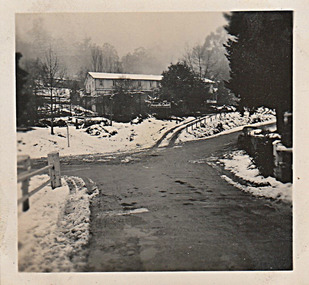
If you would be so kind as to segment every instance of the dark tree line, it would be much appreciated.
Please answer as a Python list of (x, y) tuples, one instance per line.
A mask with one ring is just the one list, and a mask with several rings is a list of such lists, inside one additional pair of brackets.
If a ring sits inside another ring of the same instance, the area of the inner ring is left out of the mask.
[(20, 126), (27, 120), (28, 112), (27, 112), (30, 99), (30, 95), (26, 93), (25, 86), (27, 82), (28, 73), (23, 69), (20, 66), (20, 60), (23, 54), (19, 53), (15, 53), (16, 77), (16, 122), (17, 126)]
[(240, 98), (239, 105), (241, 110), (247, 108), (252, 111), (261, 106), (265, 106), (276, 110), (277, 120), (277, 128), (280, 133), (284, 132), (283, 119), (284, 112), (292, 112), (292, 50), (293, 28), (293, 12), (285, 11), (283, 12), (234, 12), (225, 16), (229, 23), (225, 28), (232, 37), (225, 46), (227, 50), (227, 57), (230, 63), (230, 73), (231, 79), (225, 84), (232, 92)]
[[(39, 118), (38, 114), (38, 110), (43, 104), (43, 96), (36, 96), (40, 93), (45, 92), (44, 94), (49, 97), (48, 104), (48, 110), (45, 115), (49, 115), (51, 122), (51, 134), (54, 134), (53, 126), (53, 122), (55, 114), (56, 96), (57, 88), (69, 87), (64, 84), (65, 70), (59, 61), (57, 55), (50, 48), (45, 54), (44, 59), (28, 60), (25, 65), (25, 69), (21, 68), (20, 65), (21, 53), (16, 53), (16, 110), (17, 126), (25, 126), (34, 125)], [(70, 87), (74, 87), (77, 84), (72, 83)]]

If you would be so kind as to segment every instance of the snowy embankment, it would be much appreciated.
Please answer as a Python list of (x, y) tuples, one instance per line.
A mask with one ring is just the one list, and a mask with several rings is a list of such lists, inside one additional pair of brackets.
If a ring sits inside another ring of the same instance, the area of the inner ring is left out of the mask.
[(176, 142), (177, 143), (207, 138), (228, 133), (242, 130), (243, 126), (248, 124), (253, 125), (260, 125), (264, 123), (271, 123), (276, 121), (274, 112), (266, 108), (259, 108), (256, 113), (250, 116), (247, 112), (243, 117), (238, 112), (228, 113), (221, 116), (212, 120), (207, 120), (207, 123), (205, 125), (203, 122), (196, 127), (191, 128), (191, 126), (181, 133)]
[[(17, 133), (17, 142), (18, 154), (31, 154), (31, 158), (35, 158), (46, 157), (47, 153), (54, 151), (60, 152), (60, 156), (103, 153), (111, 153), (151, 147), (166, 131), (178, 125), (176, 120), (159, 120), (151, 117), (138, 124), (122, 123), (113, 122), (113, 126), (105, 126), (101, 124), (96, 124), (86, 128), (77, 129), (73, 126), (69, 126), (69, 142), (70, 146), (68, 148), (67, 131), (67, 127), (54, 127), (55, 135), (50, 135), (50, 128), (41, 128), (37, 127), (30, 131)], [(183, 123), (193, 118), (187, 118)]]
[(238, 150), (227, 154), (222, 158), (212, 158), (209, 164), (214, 166), (219, 165), (223, 166), (224, 169), (232, 173), (236, 179), (233, 179), (225, 175), (220, 176), (232, 185), (245, 192), (251, 193), (253, 195), (259, 197), (263, 197), (285, 202), (290, 203), (292, 202), (292, 183), (283, 183), (278, 181), (272, 177), (263, 177), (253, 162), (252, 158), (242, 150)]
[[(62, 180), (62, 186), (52, 190), (50, 186), (45, 187), (30, 198), (30, 209), (22, 213), (20, 204), (18, 211), (18, 259), (19, 271), (24, 272), (41, 272), (80, 271), (86, 264), (85, 246), (88, 242), (89, 236), (89, 224), (90, 212), (89, 208), (90, 200), (93, 196), (97, 194), (97, 190), (90, 194), (87, 193), (87, 189), (82, 179), (75, 177), (64, 177)], [(49, 178), (46, 174), (32, 177), (30, 181), (29, 191), (42, 184)], [(19, 186), (18, 193), (19, 199), (22, 193)]]
[[(174, 120), (160, 120), (150, 117), (137, 124), (123, 123), (119, 123), (113, 122), (113, 126), (107, 126), (103, 123), (99, 124), (95, 124), (86, 128), (77, 129), (73, 126), (69, 126), (67, 133), (67, 127), (54, 127), (55, 135), (50, 135), (50, 128), (37, 127), (30, 131), (17, 133), (17, 142), (18, 154), (31, 154), (31, 158), (35, 158), (46, 157), (49, 152), (54, 151), (60, 152), (60, 156), (121, 152), (152, 147), (167, 131), (181, 125), (193, 120), (195, 117), (189, 117), (181, 121), (181, 124)], [(249, 124), (267, 122), (275, 122), (275, 117), (273, 111), (266, 109), (260, 109), (256, 114), (249, 116), (248, 115), (242, 116), (236, 112), (226, 114), (219, 117), (211, 114), (212, 120), (208, 119), (206, 124), (198, 123), (199, 128), (193, 128), (189, 127), (181, 132), (176, 143), (200, 139), (204, 139), (215, 135), (227, 133), (232, 131), (241, 130), (244, 125)], [(171, 137), (172, 133), (167, 138)]]

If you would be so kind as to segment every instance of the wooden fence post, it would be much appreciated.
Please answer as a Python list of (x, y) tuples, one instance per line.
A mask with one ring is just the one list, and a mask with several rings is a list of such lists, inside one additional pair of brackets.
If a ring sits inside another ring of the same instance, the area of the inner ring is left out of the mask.
[(52, 167), (53, 168), (49, 169), (49, 174), (51, 182), (51, 186), (53, 190), (54, 189), (61, 186), (61, 179), (60, 166), (60, 162), (59, 153), (55, 152), (53, 152), (48, 154), (48, 165), (51, 165)]
[(69, 136), (70, 136), (69, 132), (69, 128), (68, 123), (66, 127), (67, 127), (67, 141), (68, 147), (70, 147), (70, 143)]
[[(31, 164), (30, 157), (31, 156), (27, 155), (23, 157), (20, 163), (20, 165), (21, 169), (26, 171), (29, 172), (30, 172), (31, 168)], [(27, 195), (28, 195), (29, 181), (29, 179), (25, 179), (22, 183), (21, 188), (23, 197)], [(22, 211), (27, 211), (30, 207), (29, 199), (28, 199), (24, 201), (22, 205)]]

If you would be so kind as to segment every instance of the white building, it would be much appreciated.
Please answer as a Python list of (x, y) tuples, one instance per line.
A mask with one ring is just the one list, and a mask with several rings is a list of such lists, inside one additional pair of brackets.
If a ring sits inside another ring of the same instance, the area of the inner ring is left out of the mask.
[(85, 82), (85, 88), (86, 94), (95, 97), (101, 95), (111, 95), (117, 84), (121, 84), (123, 82), (130, 83), (131, 90), (142, 92), (148, 91), (152, 91), (159, 87), (160, 82), (163, 76), (159, 75), (153, 75), (131, 74), (110, 73), (92, 72), (88, 72)]
[(131, 113), (142, 113), (145, 109), (147, 96), (155, 91), (159, 87), (162, 76), (160, 75), (127, 74), (113, 73), (88, 72), (85, 82), (85, 93), (82, 99), (83, 105), (87, 108), (99, 113), (101, 115), (110, 115), (112, 111), (111, 109), (111, 97), (115, 91), (119, 86), (125, 86), (134, 98), (132, 100)]

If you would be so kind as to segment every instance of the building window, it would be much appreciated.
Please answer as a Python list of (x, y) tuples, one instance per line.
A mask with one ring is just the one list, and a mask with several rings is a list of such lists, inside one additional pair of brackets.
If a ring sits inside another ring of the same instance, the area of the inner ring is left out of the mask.
[(152, 80), (151, 82), (150, 80), (150, 88), (152, 88), (153, 84)]
[(116, 81), (115, 80), (111, 81), (113, 82), (113, 86), (116, 86)]
[(103, 79), (100, 79), (99, 81), (99, 85), (103, 87), (104, 86), (103, 81)]
[(139, 79), (138, 83), (138, 87), (141, 87), (141, 81)]

